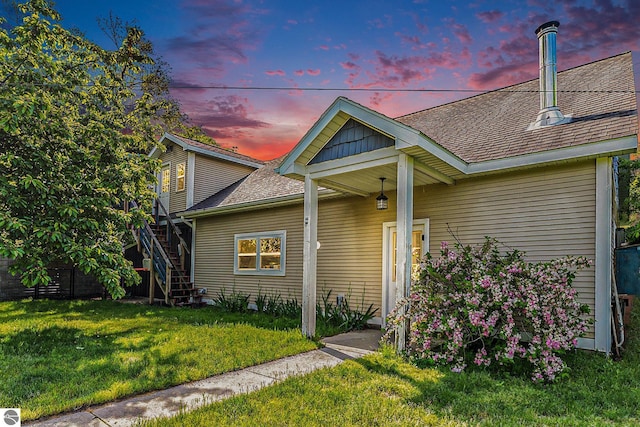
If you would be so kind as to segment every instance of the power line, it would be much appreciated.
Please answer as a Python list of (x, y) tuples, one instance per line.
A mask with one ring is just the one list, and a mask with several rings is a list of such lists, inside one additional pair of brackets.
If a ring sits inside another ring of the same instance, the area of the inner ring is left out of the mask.
[[(223, 90), (247, 90), (270, 91), (327, 91), (372, 92), (424, 92), (447, 93), (481, 93), (494, 92), (517, 93), (540, 93), (540, 90), (521, 90), (499, 89), (486, 90), (474, 89), (421, 89), (399, 88), (343, 88), (297, 87), (279, 87), (257, 86), (224, 86), (220, 85), (214, 86), (197, 86), (195, 85), (181, 86), (168, 85), (168, 89), (193, 89), (200, 90), (204, 89)], [(640, 93), (640, 91), (622, 90), (565, 90), (557, 89), (556, 93)]]
[[(167, 89), (192, 90), (242, 90), (265, 91), (310, 91), (371, 92), (396, 92), (419, 93), (474, 93), (481, 94), (491, 92), (514, 93), (539, 93), (542, 91), (535, 89), (528, 90), (503, 88), (491, 89), (443, 89), (389, 88), (346, 88), (324, 87), (289, 87), (267, 86), (237, 86), (215, 85), (169, 85)], [(639, 94), (640, 90), (567, 90), (557, 89), (555, 93), (614, 93), (625, 94), (632, 93)], [(41, 83), (27, 83), (22, 85), (10, 84), (4, 84), (13, 87), (23, 86), (42, 87), (63, 87), (67, 86), (63, 84)], [(75, 85), (72, 87), (84, 87), (89, 88), (95, 86), (91, 84), (86, 85)], [(128, 89), (132, 89), (142, 86), (139, 84), (130, 85)], [(103, 87), (110, 88), (116, 88), (121, 86), (113, 85), (103, 85)]]

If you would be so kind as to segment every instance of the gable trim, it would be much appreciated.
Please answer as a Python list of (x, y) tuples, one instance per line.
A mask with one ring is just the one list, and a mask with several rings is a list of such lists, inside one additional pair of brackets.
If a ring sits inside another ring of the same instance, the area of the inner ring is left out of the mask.
[[(414, 141), (425, 140), (426, 136), (422, 134), (418, 131), (379, 113), (356, 103), (344, 97), (338, 97), (334, 102), (323, 114), (307, 133), (286, 157), (276, 171), (282, 175), (294, 173), (296, 161), (300, 156), (330, 123), (342, 113), (348, 116), (344, 122), (351, 118), (395, 140), (396, 149), (399, 148), (398, 141)], [(415, 145), (415, 143), (404, 143), (410, 145)], [(433, 141), (429, 140), (434, 145)]]
[(311, 165), (306, 168), (312, 179), (319, 179), (338, 174), (346, 173), (368, 168), (385, 165), (398, 162), (398, 153), (396, 149), (392, 147), (391, 147), (363, 153)]
[[(255, 168), (260, 168), (263, 164), (239, 158), (221, 153), (208, 150), (202, 148), (189, 145), (173, 135), (169, 133), (165, 133), (160, 139), (160, 143), (166, 139), (178, 145), (188, 152), (194, 152), (209, 157)], [(161, 154), (161, 150), (155, 146), (149, 154), (149, 157), (157, 157)]]

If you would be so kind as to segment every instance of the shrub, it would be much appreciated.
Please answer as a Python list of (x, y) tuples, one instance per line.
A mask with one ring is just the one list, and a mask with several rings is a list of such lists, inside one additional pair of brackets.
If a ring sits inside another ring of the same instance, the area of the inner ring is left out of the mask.
[(577, 346), (577, 339), (585, 333), (590, 322), (583, 317), (589, 312), (589, 307), (578, 302), (571, 284), (577, 270), (588, 267), (591, 263), (584, 257), (569, 257), (541, 263), (524, 262), (524, 253), (516, 250), (501, 256), (496, 239), (486, 238), (484, 244), (474, 247), (456, 244), (455, 250), (449, 249), (447, 242), (442, 242), (441, 257), (435, 259), (429, 255), (422, 262), (418, 277), (407, 300), (400, 302), (388, 317), (388, 335), (409, 321), (409, 350), (413, 358), (451, 366), (453, 371), (463, 371), (469, 362), (481, 366), (488, 366), (495, 362), (501, 365), (511, 365), (516, 360), (522, 360), (528, 365), (534, 382), (553, 381), (566, 366), (560, 355)]

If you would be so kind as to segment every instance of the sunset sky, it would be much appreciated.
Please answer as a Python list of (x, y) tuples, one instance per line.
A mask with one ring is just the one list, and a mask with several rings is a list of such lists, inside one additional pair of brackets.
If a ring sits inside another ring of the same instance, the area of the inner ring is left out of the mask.
[[(473, 95), (473, 90), (490, 90), (537, 77), (537, 40), (533, 30), (549, 20), (561, 21), (558, 36), (558, 66), (560, 70), (627, 51), (633, 51), (635, 72), (640, 71), (640, 0), (558, 0), (478, 1), (406, 0), (402, 1), (218, 0), (123, 0), (98, 1), (58, 0), (55, 7), (62, 14), (64, 27), (78, 27), (90, 39), (110, 48), (95, 19), (112, 13), (127, 21), (135, 20), (172, 68), (173, 94), (194, 123), (200, 125), (223, 146), (237, 146), (239, 152), (264, 160), (278, 157), (292, 148), (337, 96), (344, 96), (392, 117)], [(220, 86), (252, 89), (221, 89)]]

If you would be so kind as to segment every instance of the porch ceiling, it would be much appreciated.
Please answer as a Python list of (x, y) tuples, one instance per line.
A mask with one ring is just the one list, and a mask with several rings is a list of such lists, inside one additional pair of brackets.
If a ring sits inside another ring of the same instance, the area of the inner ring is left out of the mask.
[[(365, 196), (379, 193), (381, 188), (380, 178), (384, 176), (384, 191), (394, 191), (397, 187), (397, 164), (393, 163), (385, 165), (373, 167), (350, 172), (341, 173), (324, 177), (319, 179), (319, 185), (339, 191)], [(440, 183), (442, 182), (426, 174), (415, 167), (414, 172), (414, 185), (419, 186)]]

